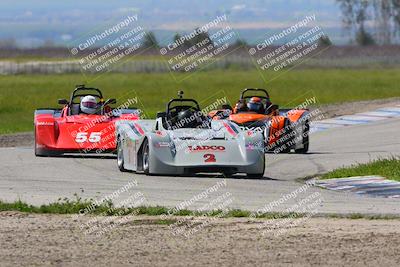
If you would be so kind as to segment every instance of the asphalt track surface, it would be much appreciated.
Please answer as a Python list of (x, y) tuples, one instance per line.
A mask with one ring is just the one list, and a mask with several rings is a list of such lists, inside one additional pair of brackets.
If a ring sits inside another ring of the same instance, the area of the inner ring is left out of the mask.
[[(100, 158), (93, 156), (84, 158), (79, 155), (55, 158), (35, 158), (32, 147), (18, 147), (16, 148), (0, 148), (0, 199), (7, 201), (23, 200), (31, 204), (43, 204), (65, 197), (73, 199), (75, 193), (84, 198), (101, 198), (114, 192), (133, 180), (137, 181), (137, 186), (120, 195), (119, 199), (127, 198), (130, 194), (140, 191), (145, 198), (144, 205), (159, 205), (173, 207), (200, 194), (209, 188), (225, 180), (222, 176), (202, 175), (191, 177), (148, 176), (131, 173), (122, 173), (118, 171), (115, 157)], [(212, 198), (229, 192), (232, 200), (229, 207), (255, 211), (281, 199), (286, 195), (295, 192), (305, 183), (298, 179), (318, 174), (355, 163), (367, 162), (373, 159), (395, 155), (400, 155), (400, 118), (394, 118), (361, 125), (353, 125), (312, 133), (310, 151), (307, 155), (293, 154), (266, 154), (267, 165), (264, 179), (250, 179), (240, 176), (226, 179), (226, 184), (208, 197), (194, 202), (187, 208), (195, 209), (209, 203)], [(273, 210), (280, 211), (292, 206), (308, 196), (317, 192), (321, 201), (316, 211), (320, 213), (336, 213), (391, 214), (400, 215), (400, 200), (356, 195), (348, 192), (337, 192), (310, 186), (304, 191), (273, 206)]]

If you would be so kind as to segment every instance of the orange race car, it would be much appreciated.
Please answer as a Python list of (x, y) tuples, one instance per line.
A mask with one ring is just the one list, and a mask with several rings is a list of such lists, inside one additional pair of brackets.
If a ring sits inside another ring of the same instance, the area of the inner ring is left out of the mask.
[(309, 146), (309, 111), (306, 109), (279, 109), (278, 105), (272, 104), (268, 92), (264, 89), (257, 89), (250, 88), (242, 90), (240, 98), (233, 109), (229, 104), (222, 105), (221, 109), (211, 111), (208, 115), (214, 119), (227, 119), (237, 124), (243, 129), (251, 131), (263, 131), (265, 139), (265, 151), (274, 153), (289, 152), (293, 149), (297, 153), (307, 153)]

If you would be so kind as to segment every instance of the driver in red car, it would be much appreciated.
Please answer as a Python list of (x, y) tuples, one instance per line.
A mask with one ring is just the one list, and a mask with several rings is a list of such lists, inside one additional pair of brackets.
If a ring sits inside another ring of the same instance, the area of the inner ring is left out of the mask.
[(80, 111), (85, 114), (96, 114), (98, 106), (98, 104), (95, 97), (90, 95), (87, 95), (81, 99), (80, 106)]

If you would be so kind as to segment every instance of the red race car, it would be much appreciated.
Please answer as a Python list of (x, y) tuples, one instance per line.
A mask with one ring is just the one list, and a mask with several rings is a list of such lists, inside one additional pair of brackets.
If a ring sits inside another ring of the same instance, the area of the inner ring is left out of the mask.
[(74, 153), (78, 152), (89, 153), (98, 153), (113, 152), (116, 150), (115, 129), (115, 122), (118, 120), (135, 120), (139, 119), (140, 110), (133, 108), (112, 108), (109, 106), (116, 103), (116, 99), (109, 99), (104, 101), (102, 93), (99, 89), (93, 88), (87, 88), (83, 85), (78, 85), (73, 92), (69, 101), (65, 99), (59, 99), (58, 103), (65, 106), (61, 109), (56, 109), (48, 108), (35, 110), (34, 119), (35, 153), (36, 156), (56, 156), (65, 153)]

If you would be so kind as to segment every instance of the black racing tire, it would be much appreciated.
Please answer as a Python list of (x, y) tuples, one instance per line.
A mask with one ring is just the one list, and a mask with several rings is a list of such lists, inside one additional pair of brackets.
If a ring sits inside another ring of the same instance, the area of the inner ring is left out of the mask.
[(261, 173), (259, 174), (247, 174), (247, 177), (252, 179), (263, 178), (264, 174), (265, 173)]
[(34, 153), (36, 157), (40, 157), (45, 156), (43, 153), (42, 149), (39, 149), (37, 145), (36, 129), (36, 126), (33, 127), (35, 127), (34, 134)]
[(308, 152), (309, 148), (309, 131), (310, 129), (309, 122), (308, 119), (305, 123), (305, 131), (304, 129), (305, 136), (303, 136), (303, 142), (302, 140), (303, 145), (303, 148), (299, 149), (297, 149), (296, 148), (295, 153), (302, 154), (304, 154)]
[(124, 162), (123, 151), (120, 137), (118, 135), (117, 140), (117, 165), (119, 169), (121, 172), (125, 172), (127, 171), (124, 167)]
[(147, 175), (151, 174), (150, 173), (150, 166), (149, 162), (150, 156), (150, 152), (148, 139), (145, 139), (143, 143), (142, 154), (142, 166), (143, 172)]
[(48, 155), (45, 151), (44, 149), (39, 149), (37, 146), (36, 141), (35, 139), (34, 153), (36, 157), (47, 157)]
[(286, 134), (290, 134), (291, 136), (291, 137), (284, 141), (282, 145), (286, 146), (285, 147), (280, 153), (290, 153), (290, 152), (292, 148), (289, 144), (291, 144), (293, 141), (295, 137), (292, 134), (293, 129), (292, 129), (290, 120), (287, 118), (285, 118), (284, 127), (284, 129), (288, 129), (283, 133), (283, 137)]
[(54, 157), (61, 156), (62, 154), (62, 152), (55, 151), (43, 149), (42, 148), (38, 149), (35, 143), (35, 156), (38, 157)]
[(264, 177), (265, 170), (266, 164), (265, 160), (265, 156), (264, 155), (263, 169), (262, 173), (247, 173), (246, 176), (251, 179), (259, 179)]

